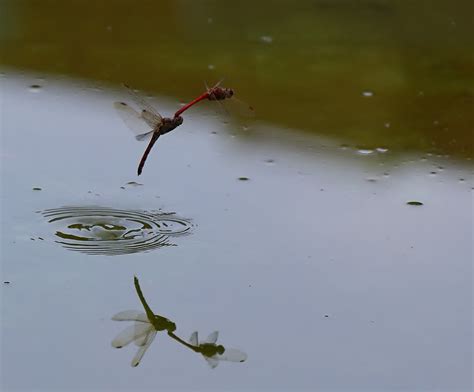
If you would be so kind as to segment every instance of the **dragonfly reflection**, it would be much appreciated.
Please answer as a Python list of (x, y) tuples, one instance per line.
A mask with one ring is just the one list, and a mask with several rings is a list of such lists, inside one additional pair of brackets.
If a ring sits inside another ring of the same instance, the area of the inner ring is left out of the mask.
[(218, 331), (214, 331), (205, 339), (201, 341), (198, 340), (198, 332), (193, 332), (188, 343), (174, 333), (176, 329), (176, 324), (167, 318), (153, 312), (146, 301), (141, 290), (138, 279), (134, 276), (134, 284), (140, 300), (146, 312), (134, 310), (128, 310), (117, 313), (112, 318), (112, 320), (119, 321), (133, 321), (134, 323), (119, 334), (115, 338), (112, 342), (112, 346), (116, 348), (121, 348), (133, 342), (139, 347), (138, 351), (132, 360), (131, 365), (135, 367), (139, 364), (148, 348), (149, 348), (159, 331), (166, 331), (169, 337), (193, 351), (202, 355), (212, 369), (217, 367), (220, 361), (239, 362), (244, 362), (247, 358), (247, 354), (239, 350), (231, 348), (226, 348), (222, 345), (217, 345)]

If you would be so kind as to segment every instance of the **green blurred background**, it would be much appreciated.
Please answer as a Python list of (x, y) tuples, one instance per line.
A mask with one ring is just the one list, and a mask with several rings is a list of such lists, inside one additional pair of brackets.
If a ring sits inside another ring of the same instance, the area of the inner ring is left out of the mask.
[(391, 0), (206, 1), (180, 0), (175, 1), (87, 0), (1, 0), (0, 8), (1, 65), (33, 72), (37, 77), (52, 74), (73, 76), (114, 84), (125, 81), (137, 88), (187, 101), (203, 91), (203, 80), (213, 83), (224, 77), (226, 86), (235, 88), (239, 97), (256, 108), (258, 120), (334, 138), (357, 147), (384, 147), (394, 151), (415, 151), (440, 153), (466, 157), (473, 156), (473, 67), (474, 5), (472, 0)]

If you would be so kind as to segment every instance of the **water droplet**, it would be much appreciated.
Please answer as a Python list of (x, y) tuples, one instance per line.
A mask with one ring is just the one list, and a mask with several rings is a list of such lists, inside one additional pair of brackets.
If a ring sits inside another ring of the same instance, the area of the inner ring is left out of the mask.
[(42, 86), (35, 84), (31, 85), (30, 84), (29, 91), (32, 92), (36, 93), (39, 92), (41, 90)]
[(423, 204), (422, 202), (416, 201), (409, 201), (405, 204), (415, 206), (422, 206)]
[(262, 42), (267, 43), (269, 44), (273, 42), (273, 38), (270, 36), (261, 36), (260, 39)]
[(358, 154), (363, 155), (369, 155), (373, 153), (375, 151), (371, 149), (358, 149), (357, 152)]
[(374, 92), (367, 90), (362, 92), (362, 96), (367, 97), (372, 97), (374, 94)]
[(209, 70), (214, 70), (215, 68), (216, 67), (212, 64), (209, 64), (208, 67)]

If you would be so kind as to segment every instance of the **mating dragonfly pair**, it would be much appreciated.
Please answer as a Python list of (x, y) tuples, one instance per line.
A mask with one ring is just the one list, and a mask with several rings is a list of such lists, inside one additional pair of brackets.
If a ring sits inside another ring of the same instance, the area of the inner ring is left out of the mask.
[[(136, 135), (136, 139), (140, 141), (151, 139), (140, 161), (137, 173), (141, 174), (147, 158), (153, 146), (160, 136), (172, 131), (183, 123), (183, 119), (181, 114), (192, 106), (205, 99), (212, 101), (221, 101), (232, 98), (234, 94), (233, 89), (221, 87), (220, 82), (211, 88), (206, 87), (206, 92), (205, 92), (184, 106), (176, 112), (172, 118), (163, 117), (142, 97), (136, 92), (128, 86), (124, 85), (128, 90), (140, 110), (139, 112), (124, 102), (115, 102), (114, 106), (126, 124)], [(252, 107), (248, 107), (247, 111), (249, 114), (254, 111)], [(143, 133), (145, 127), (149, 130)]]

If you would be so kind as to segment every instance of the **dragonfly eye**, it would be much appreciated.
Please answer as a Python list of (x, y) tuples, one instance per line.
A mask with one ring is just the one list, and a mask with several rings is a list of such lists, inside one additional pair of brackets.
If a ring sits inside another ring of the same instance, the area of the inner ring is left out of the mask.
[(231, 98), (232, 97), (234, 93), (233, 89), (229, 89), (231, 88), (227, 89), (227, 92), (226, 90), (228, 98)]
[(225, 352), (225, 350), (224, 346), (220, 345), (218, 345), (217, 348), (217, 353), (221, 355)]

